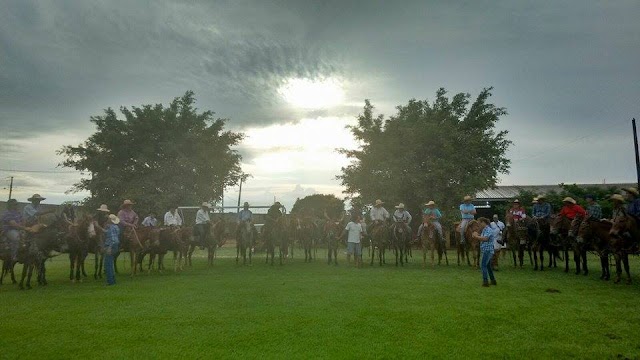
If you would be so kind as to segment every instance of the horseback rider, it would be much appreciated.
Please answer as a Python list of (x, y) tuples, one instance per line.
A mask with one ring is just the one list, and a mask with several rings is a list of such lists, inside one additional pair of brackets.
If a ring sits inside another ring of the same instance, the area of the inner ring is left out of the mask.
[(388, 220), (390, 216), (387, 210), (381, 205), (385, 204), (379, 199), (377, 199), (374, 205), (371, 209), (369, 213), (370, 218), (372, 222), (370, 231), (372, 232), (377, 227), (383, 224)]
[(154, 211), (151, 211), (147, 217), (142, 221), (142, 226), (145, 227), (156, 227), (158, 222), (156, 215)]
[(206, 202), (202, 202), (200, 209), (196, 213), (195, 225), (194, 229), (199, 237), (199, 241), (201, 250), (204, 249), (206, 241), (209, 237), (211, 220), (210, 219), (209, 212), (210, 204)]
[[(587, 214), (584, 208), (577, 204), (576, 200), (570, 197), (565, 197), (563, 200), (563, 206), (558, 216), (563, 216), (567, 218), (572, 221), (578, 216), (585, 218)], [(573, 226), (569, 231), (568, 236), (571, 237), (575, 236), (574, 231), (575, 233)]]
[(516, 198), (512, 203), (512, 207), (508, 210), (508, 214), (510, 214), (513, 218), (515, 222), (517, 222), (525, 218), (526, 218), (526, 211), (521, 205), (520, 201)]
[(236, 229), (236, 239), (240, 239), (240, 231), (243, 226), (249, 225), (254, 238), (254, 240), (257, 236), (257, 232), (253, 224), (252, 213), (249, 209), (249, 202), (244, 202), (242, 210), (238, 214), (238, 225)]
[(175, 226), (177, 227), (182, 226), (183, 221), (182, 221), (181, 217), (177, 211), (177, 207), (175, 205), (171, 205), (171, 206), (164, 216), (164, 226), (174, 227)]
[(32, 204), (28, 204), (23, 208), (22, 215), (26, 226), (34, 225), (38, 221), (38, 217), (46, 213), (40, 206), (41, 201), (47, 199), (38, 194), (34, 194), (34, 195), (27, 199)]
[(135, 211), (131, 207), (135, 204), (131, 200), (125, 199), (117, 215), (120, 221), (119, 224), (120, 228), (123, 230), (127, 227), (133, 229), (137, 228), (137, 225), (139, 221), (139, 218)]
[(16, 199), (9, 199), (7, 202), (7, 211), (2, 216), (3, 235), (6, 239), (7, 244), (11, 254), (11, 261), (13, 262), (17, 261), (17, 255), (20, 244), (21, 230), (25, 229), (22, 214), (17, 210), (18, 206), (18, 203)]
[(75, 211), (71, 203), (65, 203), (62, 212), (62, 216), (66, 222), (70, 225), (72, 225), (75, 223), (76, 217)]
[(442, 216), (441, 212), (436, 206), (435, 202), (432, 200), (425, 204), (426, 208), (423, 211), (423, 223), (419, 226), (417, 237), (420, 238), (424, 227), (424, 222), (428, 221), (433, 224), (441, 239), (443, 239), (443, 235), (442, 226), (439, 221)]
[(461, 243), (465, 243), (465, 231), (467, 226), (470, 221), (474, 219), (476, 212), (475, 206), (471, 203), (472, 197), (468, 195), (463, 198), (463, 203), (459, 207), (461, 214), (461, 221), (459, 225), (461, 236)]
[(537, 202), (533, 206), (532, 216), (535, 218), (547, 220), (550, 218), (552, 211), (551, 205), (546, 201), (546, 196), (542, 194), (537, 197)]
[(585, 196), (585, 200), (587, 201), (588, 206), (586, 210), (588, 218), (596, 221), (602, 219), (602, 209), (600, 205), (595, 201), (595, 196), (589, 194)]
[(394, 225), (393, 223), (394, 231), (397, 226), (401, 226), (410, 236), (411, 232), (411, 229), (409, 225), (412, 219), (412, 217), (409, 212), (405, 210), (405, 207), (403, 203), (399, 203), (399, 205), (395, 206), (396, 209), (393, 215)]
[(631, 215), (637, 218), (640, 218), (640, 200), (639, 193), (637, 189), (632, 187), (622, 189), (626, 192), (626, 198), (629, 202), (626, 210), (627, 214)]

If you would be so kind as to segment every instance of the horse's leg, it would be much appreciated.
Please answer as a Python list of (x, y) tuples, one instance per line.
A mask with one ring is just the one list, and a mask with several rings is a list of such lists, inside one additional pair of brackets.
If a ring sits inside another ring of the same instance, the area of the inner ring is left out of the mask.
[(72, 250), (69, 254), (70, 268), (69, 276), (69, 280), (73, 282), (74, 280), (73, 276), (74, 270), (74, 255)]
[(627, 276), (627, 280), (626, 282), (627, 284), (631, 284), (632, 280), (630, 275), (629, 260), (629, 256), (627, 252), (625, 251), (624, 250), (622, 257), (622, 259), (624, 267), (625, 272)]
[(586, 247), (585, 245), (582, 249), (581, 254), (583, 266), (583, 275), (587, 276), (589, 273), (587, 261), (587, 254)]
[(567, 245), (564, 246), (564, 250), (565, 266), (565, 271), (563, 272), (568, 273), (569, 271), (569, 250)]
[(31, 285), (30, 285), (32, 274), (33, 271), (35, 266), (34, 264), (31, 264), (27, 266), (27, 272), (28, 270), (27, 277), (27, 283), (26, 287), (27, 289), (31, 289)]

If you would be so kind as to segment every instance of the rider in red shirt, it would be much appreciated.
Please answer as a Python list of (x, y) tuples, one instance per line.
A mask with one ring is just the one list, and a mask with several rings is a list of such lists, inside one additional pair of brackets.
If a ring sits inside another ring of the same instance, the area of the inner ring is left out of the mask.
[(513, 205), (512, 206), (508, 211), (509, 215), (510, 213), (514, 220), (514, 221), (518, 221), (522, 219), (526, 218), (526, 211), (521, 205), (518, 199), (517, 199), (513, 201)]
[(575, 200), (571, 197), (567, 197), (563, 199), (563, 207), (558, 215), (567, 217), (568, 219), (573, 220), (577, 215), (581, 215), (582, 217), (586, 217), (586, 212), (584, 208), (579, 205), (577, 205)]

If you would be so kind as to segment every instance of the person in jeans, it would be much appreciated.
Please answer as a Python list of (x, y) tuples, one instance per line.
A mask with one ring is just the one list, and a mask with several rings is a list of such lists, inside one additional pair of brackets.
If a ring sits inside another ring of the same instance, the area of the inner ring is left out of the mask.
[(363, 229), (360, 223), (360, 215), (354, 214), (351, 219), (351, 220), (346, 226), (342, 233), (341, 232), (340, 238), (344, 237), (345, 231), (348, 235), (347, 242), (347, 254), (348, 262), (350, 262), (351, 255), (354, 255), (355, 265), (360, 268), (361, 262), (361, 237), (363, 233)]
[(104, 266), (106, 277), (107, 285), (113, 285), (116, 283), (115, 279), (114, 260), (114, 256), (118, 253), (119, 249), (120, 229), (119, 225), (120, 221), (119, 217), (113, 214), (110, 214), (104, 228), (103, 228), (96, 222), (94, 222), (94, 226), (105, 233), (103, 248), (104, 256)]
[(491, 260), (494, 254), (495, 232), (491, 227), (487, 218), (482, 217), (477, 220), (485, 226), (479, 236), (475, 231), (473, 234), (474, 238), (480, 241), (480, 249), (482, 256), (481, 261), (481, 265), (483, 280), (482, 287), (489, 287), (489, 279), (492, 285), (497, 285), (491, 265)]

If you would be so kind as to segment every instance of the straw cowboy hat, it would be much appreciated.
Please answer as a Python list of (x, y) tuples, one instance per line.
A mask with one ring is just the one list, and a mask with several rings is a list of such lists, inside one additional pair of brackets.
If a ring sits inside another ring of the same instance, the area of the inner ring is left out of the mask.
[(402, 203), (400, 203), (396, 206), (394, 207), (397, 209), (404, 209), (405, 207), (406, 206)]
[(610, 200), (618, 201), (622, 203), (623, 201), (624, 203), (624, 197), (622, 195), (618, 194), (613, 194), (610, 198)]
[(466, 195), (465, 197), (464, 195), (463, 201), (471, 201), (472, 199), (472, 197), (468, 195)]
[(113, 214), (111, 214), (108, 216), (110, 221), (114, 224), (116, 224), (116, 225), (120, 223), (120, 219), (115, 215)]
[(109, 210), (107, 205), (106, 204), (102, 204), (97, 210), (97, 211), (106, 212), (110, 212), (110, 210)]
[(631, 193), (636, 196), (640, 195), (639, 194), (638, 189), (637, 189), (633, 187), (629, 187), (627, 188), (623, 188), (623, 190), (629, 193)]
[(541, 194), (537, 196), (537, 199), (540, 200), (546, 199), (546, 196), (543, 194)]
[(124, 206), (127, 205), (132, 205), (136, 204), (132, 201), (128, 199), (124, 200), (124, 201), (122, 205)]
[(27, 200), (31, 202), (31, 201), (35, 200), (39, 200), (41, 201), (47, 199), (41, 196), (42, 195), (35, 193), (37, 194), (32, 194), (34, 195), (27, 199)]
[(431, 205), (435, 206), (436, 205), (434, 201), (432, 200), (425, 204), (427, 206), (433, 206)]
[(518, 199), (514, 199), (513, 202), (514, 203), (520, 204), (520, 201)]
[(563, 200), (563, 202), (568, 202), (574, 204), (576, 204), (576, 202), (573, 198), (569, 197), (565, 197)]
[(532, 201), (533, 204), (538, 203), (539, 199), (538, 197), (534, 197)]
[(384, 204), (384, 202), (382, 200), (378, 199), (376, 200), (375, 201), (375, 206), (378, 206)]
[(203, 202), (201, 205), (201, 207), (205, 207), (209, 208), (210, 206), (210, 204), (206, 202)]

